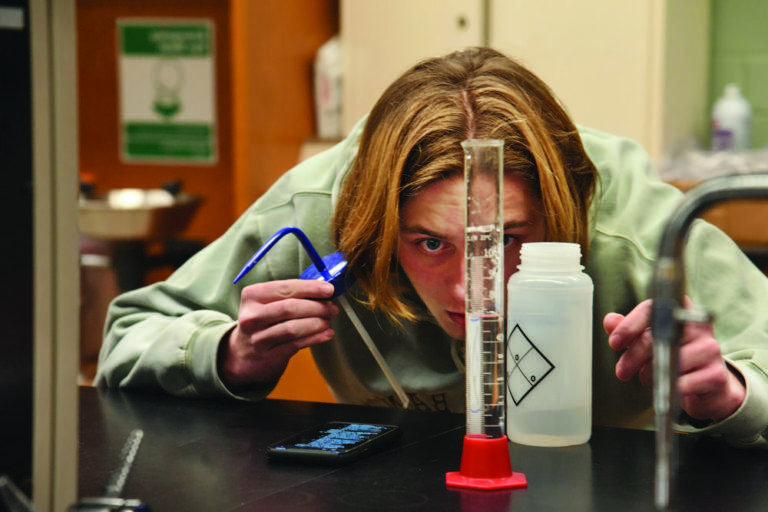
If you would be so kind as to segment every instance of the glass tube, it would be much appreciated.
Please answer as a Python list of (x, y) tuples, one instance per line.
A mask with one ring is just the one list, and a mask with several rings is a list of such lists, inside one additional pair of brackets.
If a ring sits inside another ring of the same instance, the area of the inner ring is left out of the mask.
[(503, 140), (471, 139), (463, 142), (466, 191), (465, 230), (465, 295), (466, 335), (466, 406), (467, 435), (490, 438), (504, 437), (504, 271), (503, 248)]

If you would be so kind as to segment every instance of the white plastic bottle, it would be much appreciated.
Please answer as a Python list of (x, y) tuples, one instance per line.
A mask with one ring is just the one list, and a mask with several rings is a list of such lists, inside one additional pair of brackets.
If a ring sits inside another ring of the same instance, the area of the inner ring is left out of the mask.
[(723, 151), (727, 150), (742, 151), (749, 149), (751, 141), (752, 110), (750, 104), (742, 95), (738, 85), (730, 84), (725, 87), (723, 95), (716, 101), (712, 109), (711, 130), (711, 149), (715, 151)]
[(522, 244), (520, 270), (509, 278), (507, 290), (507, 435), (513, 442), (537, 446), (567, 446), (588, 442), (591, 433), (592, 377), (592, 309), (593, 283), (589, 276), (582, 272), (580, 245), (571, 243), (540, 242)]

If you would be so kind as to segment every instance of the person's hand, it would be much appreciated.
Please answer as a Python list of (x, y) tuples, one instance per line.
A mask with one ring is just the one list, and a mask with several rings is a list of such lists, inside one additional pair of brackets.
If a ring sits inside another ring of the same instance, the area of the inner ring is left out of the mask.
[[(735, 412), (744, 400), (746, 392), (745, 386), (739, 375), (726, 364), (714, 335), (712, 324), (685, 323), (679, 352), (679, 373), (677, 381), (682, 409), (694, 419), (720, 421)], [(616, 376), (626, 382), (637, 376), (642, 385), (651, 387), (653, 380), (652, 373), (653, 342), (650, 327), (651, 301), (646, 299), (625, 316), (615, 313), (606, 314), (603, 322), (612, 349), (619, 351), (624, 350), (616, 365)], [(686, 298), (686, 308), (692, 304)]]
[(237, 325), (222, 343), (218, 361), (220, 377), (227, 386), (233, 387), (274, 381), (280, 377), (292, 356), (300, 349), (330, 340), (334, 336), (329, 322), (338, 312), (338, 306), (329, 300), (333, 293), (333, 284), (321, 281), (295, 279), (260, 283), (248, 286), (242, 290)]

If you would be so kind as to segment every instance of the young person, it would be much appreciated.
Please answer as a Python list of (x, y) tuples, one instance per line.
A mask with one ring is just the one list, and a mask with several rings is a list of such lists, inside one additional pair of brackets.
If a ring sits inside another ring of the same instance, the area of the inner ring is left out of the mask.
[[(166, 281), (119, 296), (110, 307), (96, 383), (101, 386), (156, 387), (183, 396), (220, 395), (259, 400), (271, 391), (292, 355), (307, 346), (338, 401), (350, 403), (398, 405), (393, 390), (347, 316), (330, 298), (331, 284), (295, 279), (311, 262), (296, 240), (284, 239), (235, 287), (230, 281), (258, 247), (277, 230), (288, 225), (300, 226), (322, 255), (340, 250), (346, 257), (357, 283), (348, 291), (358, 315), (416, 408), (464, 412), (463, 153), (459, 142), (477, 137), (504, 140), (505, 280), (516, 270), (521, 243), (547, 240), (580, 243), (587, 271), (594, 283), (593, 412), (595, 424), (646, 428), (652, 423), (650, 305), (647, 295), (660, 231), (682, 194), (657, 178), (643, 149), (629, 140), (575, 126), (548, 87), (531, 72), (493, 49), (471, 48), (417, 64), (393, 83), (343, 142), (289, 171), (220, 238), (198, 254)], [(681, 429), (724, 436), (731, 444), (765, 447), (768, 421), (768, 280), (721, 231), (699, 220), (692, 227), (685, 254), (689, 297), (715, 317), (714, 325), (687, 325), (680, 354)]]

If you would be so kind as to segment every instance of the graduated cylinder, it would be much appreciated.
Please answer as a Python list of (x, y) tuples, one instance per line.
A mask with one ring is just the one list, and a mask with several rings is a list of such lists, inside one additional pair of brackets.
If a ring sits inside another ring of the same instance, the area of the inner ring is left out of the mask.
[(487, 438), (502, 438), (504, 434), (504, 289), (502, 181), (503, 171), (503, 140), (470, 139), (462, 142), (465, 159), (466, 204), (465, 215), (465, 287), (467, 434)]
[(522, 244), (519, 271), (512, 275), (507, 284), (507, 348), (506, 352), (507, 402), (507, 434), (510, 440), (523, 444), (538, 446), (564, 446), (584, 443), (589, 440), (591, 433), (592, 362), (592, 310), (593, 284), (589, 276), (582, 272), (579, 244), (542, 242)]

